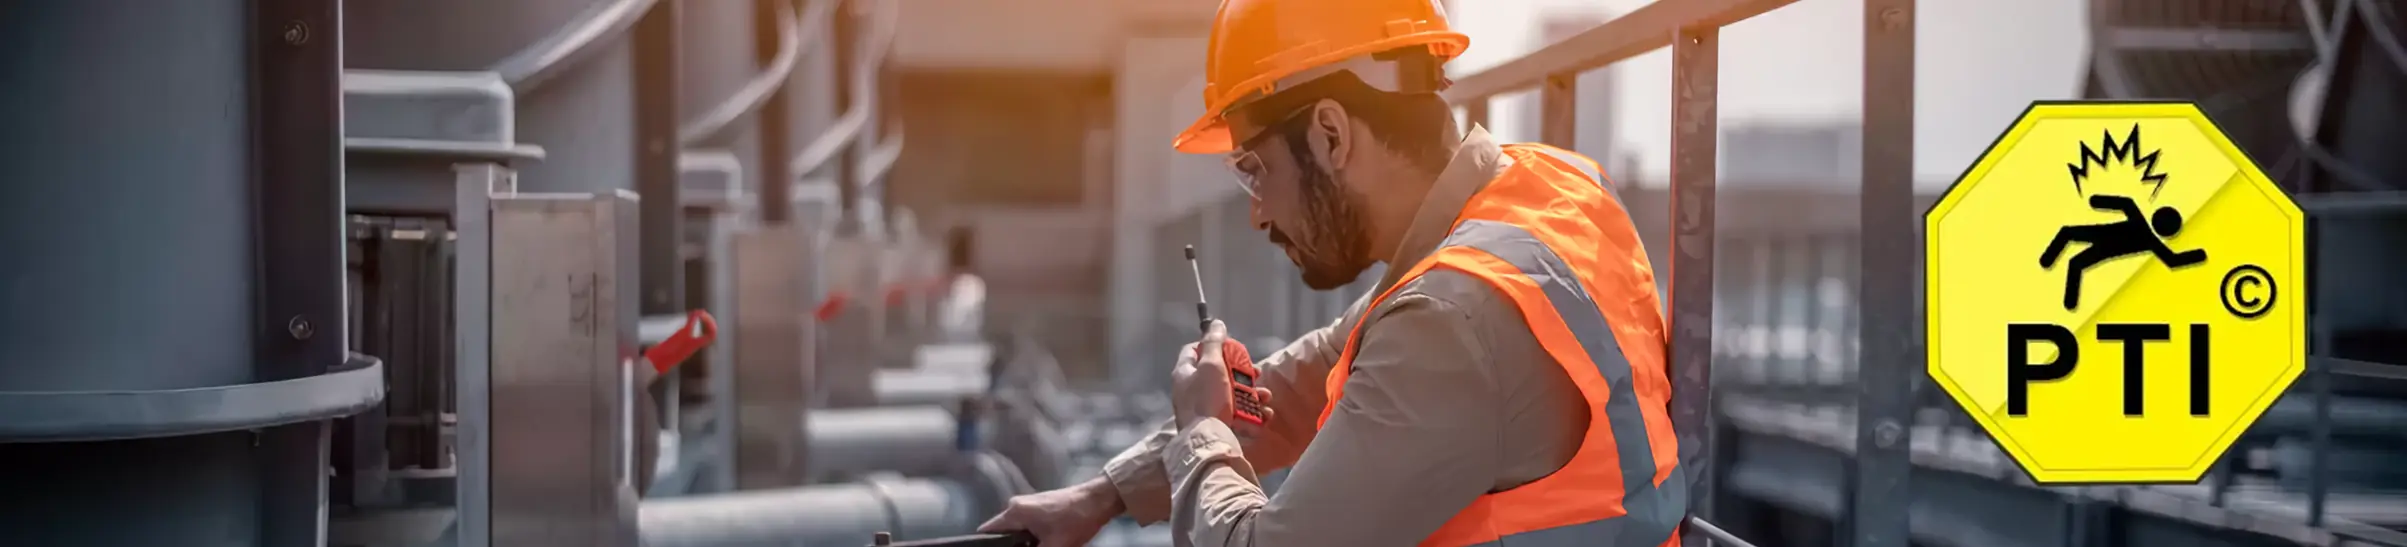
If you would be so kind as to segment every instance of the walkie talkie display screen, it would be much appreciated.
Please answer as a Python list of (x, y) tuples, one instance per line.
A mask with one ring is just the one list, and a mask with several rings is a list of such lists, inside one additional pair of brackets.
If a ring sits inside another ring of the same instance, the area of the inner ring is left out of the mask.
[(1239, 372), (1232, 372), (1231, 376), (1236, 383), (1242, 386), (1249, 387), (1254, 387), (1252, 375)]

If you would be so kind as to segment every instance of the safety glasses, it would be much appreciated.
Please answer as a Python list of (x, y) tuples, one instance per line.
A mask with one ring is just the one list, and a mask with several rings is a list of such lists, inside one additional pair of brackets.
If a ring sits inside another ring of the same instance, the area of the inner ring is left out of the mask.
[(1261, 200), (1258, 188), (1260, 178), (1266, 169), (1254, 149), (1261, 145), (1267, 138), (1311, 109), (1312, 105), (1308, 104), (1280, 116), (1275, 122), (1264, 125), (1261, 131), (1234, 146), (1232, 153), (1224, 159), (1225, 165), (1231, 172), (1240, 188), (1252, 199)]

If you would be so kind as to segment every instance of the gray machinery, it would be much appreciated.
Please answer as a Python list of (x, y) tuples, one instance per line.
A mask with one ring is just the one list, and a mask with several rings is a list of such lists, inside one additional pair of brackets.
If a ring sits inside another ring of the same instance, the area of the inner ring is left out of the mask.
[(0, 116), (12, 134), (0, 158), (0, 219), (9, 227), (0, 244), (14, 258), (0, 269), (11, 288), (0, 336), (15, 353), (0, 372), (0, 522), (11, 545), (307, 545), (321, 533), (329, 420), (376, 406), (384, 397), (385, 368), (378, 360), (345, 351), (340, 76), (338, 4), (308, 0), (96, 1), (11, 3), (0, 29), (14, 47), (1, 60)]
[[(10, 545), (742, 545), (739, 528), (788, 538), (959, 534), (1028, 484), (1002, 457), (946, 445), (921, 479), (844, 473), (863, 482), (805, 486), (810, 330), (806, 274), (818, 250), (786, 212), (743, 211), (744, 173), (773, 173), (760, 196), (788, 210), (791, 180), (838, 164), (848, 186), (883, 170), (862, 168), (894, 147), (862, 124), (783, 163), (759, 158), (788, 155), (788, 103), (810, 103), (787, 85), (808, 25), (840, 37), (866, 24), (878, 44), (890, 37), (890, 3), (821, 1), (548, 0), (497, 4), (464, 0), (200, 0), (166, 3), (98, 0), (24, 4), (0, 19), (1, 36), (33, 41), (0, 63), (12, 80), (4, 118), (22, 133), (6, 161), (9, 279), (18, 284), (6, 336), (23, 358), (0, 368), (0, 463)], [(676, 102), (678, 41), (679, 10), (756, 23), (781, 37), (760, 70), (702, 115)], [(638, 371), (643, 319), (682, 312), (692, 304), (744, 302), (722, 316), (735, 340), (702, 357), (699, 404), (683, 405), (682, 370), (647, 389)], [(671, 482), (675, 491), (767, 490), (649, 501), (642, 491)], [(713, 151), (746, 139), (713, 126), (760, 126), (753, 153)], [(781, 511), (679, 511), (768, 499)], [(856, 70), (882, 47), (827, 55)], [(851, 119), (868, 120), (865, 101), (853, 101)]]
[[(2262, 449), (2270, 458), (2230, 458), (2213, 478), (2218, 500), (2233, 488), (2290, 490), (2306, 494), (2305, 513), (2311, 526), (2331, 526), (2333, 516), (2358, 520), (2335, 527), (2373, 525), (2407, 532), (2407, 517), (2392, 509), (2407, 504), (2407, 473), (2394, 463), (2407, 457), (2407, 364), (2407, 297), (2393, 290), (2406, 263), (2396, 251), (2407, 246), (2407, 157), (2396, 153), (2407, 132), (2407, 12), (2395, 1), (2326, 0), (2293, 2), (2092, 1), (2098, 47), (2090, 66), (2087, 95), (2100, 98), (2173, 97), (2195, 100), (2310, 213), (2312, 357), (2308, 374), (2244, 436), (2233, 455)], [(2326, 500), (2334, 492), (2362, 501), (2338, 504)], [(2407, 535), (2395, 532), (2380, 539), (2407, 543)]]

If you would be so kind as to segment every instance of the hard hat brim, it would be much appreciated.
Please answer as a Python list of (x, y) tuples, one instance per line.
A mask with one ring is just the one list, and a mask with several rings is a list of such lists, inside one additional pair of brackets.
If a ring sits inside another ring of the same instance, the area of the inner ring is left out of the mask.
[(1173, 148), (1179, 152), (1193, 154), (1224, 154), (1234, 150), (1234, 144), (1225, 120), (1221, 115), (1206, 114), (1184, 130), (1174, 139)]
[(1217, 97), (1207, 96), (1207, 112), (1174, 139), (1173, 147), (1180, 152), (1198, 154), (1219, 154), (1231, 151), (1234, 145), (1224, 117), (1231, 106), (1243, 95), (1268, 88), (1272, 83), (1308, 69), (1400, 47), (1429, 46), (1442, 64), (1458, 56), (1469, 47), (1469, 36), (1450, 30), (1436, 30), (1389, 37), (1381, 40), (1331, 50), (1297, 61), (1286, 67), (1263, 72), (1245, 81), (1227, 87), (1228, 91)]

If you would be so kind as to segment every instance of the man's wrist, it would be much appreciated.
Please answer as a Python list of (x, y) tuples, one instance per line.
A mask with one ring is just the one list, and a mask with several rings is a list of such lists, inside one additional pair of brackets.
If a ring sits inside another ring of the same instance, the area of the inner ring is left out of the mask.
[(1109, 477), (1100, 475), (1076, 486), (1081, 491), (1089, 509), (1105, 515), (1119, 515), (1127, 512), (1127, 506), (1116, 485), (1111, 482)]
[(1192, 429), (1197, 425), (1202, 423), (1207, 420), (1213, 420), (1217, 419), (1210, 416), (1177, 416), (1173, 422), (1179, 432), (1184, 432)]

